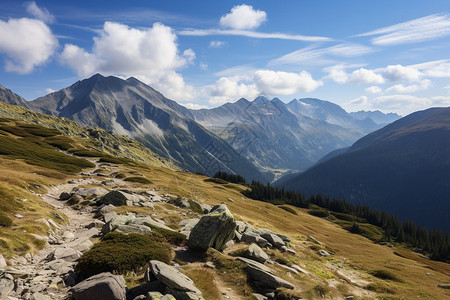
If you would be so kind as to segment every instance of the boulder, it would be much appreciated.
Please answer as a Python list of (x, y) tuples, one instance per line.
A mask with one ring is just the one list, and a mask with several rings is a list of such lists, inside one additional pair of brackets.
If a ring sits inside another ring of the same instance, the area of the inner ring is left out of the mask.
[(283, 240), (281, 238), (274, 234), (270, 233), (263, 233), (259, 235), (265, 239), (276, 248), (280, 248), (284, 246), (285, 246), (285, 244)]
[(0, 255), (0, 269), (4, 269), (3, 268), (7, 267), (7, 263), (3, 255), (1, 253)]
[(164, 284), (168, 287), (176, 290), (183, 291), (192, 292), (198, 294), (202, 294), (194, 285), (193, 281), (188, 277), (180, 272), (175, 268), (164, 263), (160, 261), (155, 260), (151, 260), (149, 263), (150, 272), (154, 275), (156, 279)]
[(63, 201), (68, 200), (71, 196), (72, 195), (66, 192), (62, 192), (59, 197), (59, 200)]
[(107, 190), (103, 188), (95, 187), (97, 188), (75, 188), (72, 190), (72, 194), (75, 194), (80, 196), (84, 198), (96, 196), (101, 196), (109, 192)]
[(256, 233), (249, 231), (247, 231), (243, 233), (240, 240), (243, 242), (248, 243), (255, 243), (259, 245), (261, 247), (265, 247), (269, 245), (269, 242), (265, 239), (260, 236)]
[(104, 206), (99, 209), (99, 212), (103, 215), (107, 213), (109, 213), (115, 210), (117, 208), (114, 205), (110, 204)]
[(145, 234), (149, 234), (151, 233), (151, 229), (148, 227), (144, 225), (121, 225), (123, 224), (119, 225), (115, 228), (115, 231), (125, 233), (132, 233)]
[(320, 249), (319, 251), (318, 249), (318, 254), (321, 256), (326, 257), (330, 255), (327, 251)]
[(237, 257), (236, 260), (241, 262), (245, 264), (246, 266), (250, 266), (249, 265), (259, 269), (263, 270), (267, 272), (271, 272), (271, 269), (267, 266), (254, 260), (242, 257)]
[(270, 289), (276, 289), (282, 287), (289, 289), (294, 289), (293, 285), (287, 281), (268, 272), (256, 267), (253, 265), (248, 264), (244, 269), (247, 273), (251, 280), (258, 286)]
[(71, 288), (72, 295), (73, 299), (78, 300), (96, 300), (100, 299), (117, 300), (126, 300), (126, 288), (125, 281), (123, 277), (119, 275), (113, 275), (109, 272), (105, 272), (93, 276), (83, 281)]
[(225, 244), (234, 237), (236, 225), (233, 215), (231, 214), (226, 205), (222, 204), (214, 207), (209, 214), (203, 216), (197, 224), (193, 228), (190, 234), (187, 244), (191, 249), (206, 250), (211, 247), (220, 251), (223, 249)]
[(277, 236), (283, 240), (285, 242), (290, 242), (291, 240), (292, 239), (288, 236), (278, 233), (272, 231), (267, 229), (257, 229), (258, 233), (262, 236), (265, 234), (272, 234)]
[(440, 288), (445, 289), (450, 289), (450, 284), (438, 284), (437, 286)]
[(48, 259), (53, 260), (61, 259), (66, 261), (71, 262), (75, 261), (81, 257), (81, 252), (72, 248), (66, 247), (59, 247), (61, 248), (57, 248), (52, 252), (48, 255)]
[(202, 209), (204, 214), (208, 214), (211, 211), (212, 207), (211, 205), (201, 203), (199, 204), (201, 208)]
[[(166, 290), (165, 289), (166, 294), (164, 297), (168, 295), (172, 298), (168, 298), (168, 299), (185, 300), (204, 300), (204, 298), (200, 294), (193, 292), (186, 291), (182, 291), (174, 289), (168, 287)], [(161, 298), (161, 300), (165, 300), (165, 298)]]
[(251, 259), (255, 260), (259, 262), (264, 263), (269, 259), (269, 257), (257, 244), (253, 243), (249, 246), (249, 247), (246, 253), (246, 256)]
[(14, 287), (14, 281), (7, 278), (1, 278), (0, 281), (0, 299), (4, 299), (5, 298), (13, 291)]
[(52, 298), (50, 296), (42, 294), (38, 292), (36, 293), (35, 293), (28, 299), (31, 300), (51, 300)]
[(111, 204), (115, 206), (123, 206), (127, 205), (127, 201), (132, 202), (130, 203), (136, 202), (134, 201), (139, 202), (139, 198), (135, 195), (129, 194), (122, 191), (120, 191), (114, 190), (116, 191), (112, 191), (101, 197), (97, 200), (97, 203), (107, 205)]

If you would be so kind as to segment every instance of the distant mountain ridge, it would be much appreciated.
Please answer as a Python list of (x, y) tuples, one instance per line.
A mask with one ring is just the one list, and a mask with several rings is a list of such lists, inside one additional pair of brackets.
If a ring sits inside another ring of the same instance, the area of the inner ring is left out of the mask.
[(256, 167), (234, 150), (225, 142), (188, 117), (189, 110), (164, 96), (135, 78), (125, 80), (112, 76), (107, 77), (97, 74), (90, 78), (79, 81), (69, 87), (37, 99), (28, 103), (29, 107), (36, 111), (60, 117), (71, 119), (84, 126), (97, 126), (114, 132), (118, 134), (131, 136), (145, 145), (160, 156), (171, 159), (180, 166), (192, 172), (199, 172), (210, 176), (220, 170), (240, 174), (249, 180), (256, 179), (265, 181), (271, 179), (259, 171)]
[(450, 224), (447, 219), (450, 212), (450, 146), (450, 108), (433, 108), (413, 113), (393, 123), (358, 140), (347, 150), (315, 166), (303, 173), (282, 179), (277, 185), (281, 185), (287, 189), (292, 189), (306, 194), (320, 193), (344, 199), (351, 202), (369, 205), (374, 208), (386, 210), (403, 218), (414, 220), (418, 223), (429, 228), (437, 228), (450, 232)]
[(361, 136), (382, 126), (367, 118), (360, 120), (353, 117), (339, 106), (330, 102), (312, 98), (295, 100), (287, 104), (276, 98), (270, 100), (261, 96), (250, 102), (243, 98), (234, 103), (227, 103), (219, 107), (211, 109), (191, 110), (165, 97), (160, 93), (147, 85), (132, 77), (125, 80), (112, 76), (107, 77), (97, 74), (90, 78), (76, 82), (71, 86), (29, 102), (3, 88), (5, 102), (27, 107), (36, 111), (73, 120), (84, 126), (97, 126), (116, 133), (133, 137), (144, 144), (160, 156), (171, 159), (180, 166), (190, 171), (212, 175), (219, 170), (239, 174), (249, 179), (271, 180), (271, 174), (280, 174), (294, 170), (304, 170), (316, 163), (320, 158), (332, 151), (349, 146)]

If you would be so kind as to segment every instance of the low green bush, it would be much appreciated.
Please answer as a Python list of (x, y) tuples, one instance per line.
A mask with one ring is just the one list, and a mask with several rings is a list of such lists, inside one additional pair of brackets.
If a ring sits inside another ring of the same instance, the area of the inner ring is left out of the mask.
[(278, 207), (286, 211), (295, 215), (298, 215), (296, 211), (292, 208), (288, 206), (282, 205), (278, 206)]
[(395, 274), (390, 271), (381, 269), (377, 270), (374, 270), (370, 272), (371, 275), (378, 278), (385, 280), (389, 280), (398, 282), (402, 282), (402, 280), (398, 278)]
[(124, 179), (124, 181), (140, 183), (145, 184), (150, 184), (153, 182), (144, 177), (139, 177), (135, 176), (137, 177), (128, 177)]
[(316, 210), (312, 210), (308, 211), (308, 213), (314, 216), (324, 218), (329, 216), (329, 212), (325, 210), (318, 209)]
[(76, 267), (83, 275), (87, 277), (104, 272), (110, 272), (119, 274), (123, 274), (129, 271), (141, 272), (149, 260), (159, 260), (168, 264), (172, 258), (172, 251), (169, 245), (156, 241), (152, 237), (133, 233), (127, 234), (112, 232), (104, 236), (101, 242), (97, 244), (90, 250), (84, 253)]
[(209, 179), (205, 179), (204, 182), (212, 182), (218, 184), (228, 184), (228, 182), (222, 179), (218, 178), (207, 178)]
[(144, 224), (152, 229), (152, 235), (157, 239), (160, 241), (169, 243), (175, 245), (179, 245), (186, 242), (186, 237), (184, 234), (159, 227), (146, 223)]

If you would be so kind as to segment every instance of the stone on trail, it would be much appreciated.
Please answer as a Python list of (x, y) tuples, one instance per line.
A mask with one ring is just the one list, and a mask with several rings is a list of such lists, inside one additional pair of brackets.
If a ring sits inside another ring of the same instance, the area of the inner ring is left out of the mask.
[(104, 272), (93, 276), (85, 280), (74, 286), (71, 290), (73, 299), (78, 300), (97, 300), (101, 299), (116, 300), (126, 300), (126, 288), (125, 281), (123, 277), (119, 275), (114, 275), (108, 272)]

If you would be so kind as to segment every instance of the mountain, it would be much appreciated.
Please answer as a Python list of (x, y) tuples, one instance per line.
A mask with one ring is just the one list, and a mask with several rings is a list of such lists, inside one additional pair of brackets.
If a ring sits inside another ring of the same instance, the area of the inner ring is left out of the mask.
[(301, 99), (295, 99), (288, 103), (288, 106), (295, 112), (308, 117), (324, 121), (328, 123), (336, 125), (356, 131), (362, 134), (366, 134), (380, 128), (380, 126), (369, 117), (365, 118), (355, 118), (338, 105), (327, 101), (313, 98), (305, 98)]
[(351, 130), (297, 113), (286, 104), (277, 98), (270, 100), (264, 97), (259, 97), (251, 102), (243, 98), (234, 103), (227, 103), (219, 107), (211, 109), (191, 110), (191, 117), (196, 121), (229, 143), (233, 148), (262, 169), (285, 169), (304, 170), (312, 165), (321, 157), (331, 151), (351, 145), (357, 139), (363, 135), (359, 132)]
[(359, 120), (363, 120), (369, 118), (373, 121), (378, 124), (388, 124), (393, 122), (401, 118), (401, 116), (395, 113), (386, 113), (386, 114), (378, 110), (374, 111), (367, 111), (361, 110), (363, 111), (353, 112), (348, 113), (353, 117)]
[(256, 179), (264, 181), (268, 179), (253, 165), (233, 149), (225, 142), (188, 117), (189, 110), (173, 101), (166, 98), (160, 93), (136, 79), (132, 78), (125, 80), (111, 76), (107, 77), (97, 74), (90, 78), (79, 81), (69, 87), (37, 99), (28, 104), (36, 111), (55, 116), (68, 118), (84, 126), (97, 126), (121, 135), (125, 135), (135, 138), (160, 156), (171, 159), (180, 166), (192, 172), (198, 172), (211, 175), (220, 170), (240, 174), (248, 179)]
[(28, 107), (28, 102), (20, 96), (14, 93), (10, 90), (0, 85), (0, 98), (2, 102), (13, 105), (20, 105), (18, 106)]
[(287, 189), (292, 189), (307, 194), (320, 193), (352, 202), (367, 205), (377, 209), (382, 209), (395, 214), (404, 219), (409, 219), (429, 228), (437, 228), (450, 232), (450, 224), (448, 220), (450, 209), (450, 108), (433, 108), (411, 114), (385, 127), (362, 138), (355, 143), (346, 151), (313, 167), (305, 172), (283, 180), (282, 185)]

